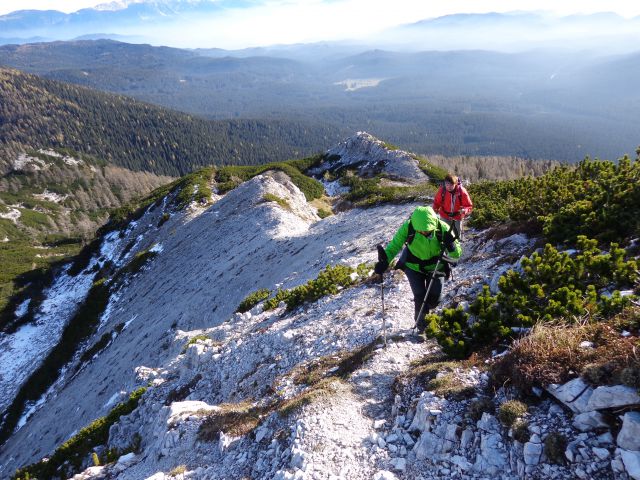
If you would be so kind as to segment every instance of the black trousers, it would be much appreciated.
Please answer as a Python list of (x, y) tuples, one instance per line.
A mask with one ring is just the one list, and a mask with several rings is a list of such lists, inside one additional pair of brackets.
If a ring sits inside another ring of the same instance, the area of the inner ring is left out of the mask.
[(444, 277), (438, 276), (434, 279), (428, 294), (423, 312), (422, 318), (417, 318), (423, 302), (425, 298), (426, 290), (432, 276), (417, 272), (409, 268), (405, 268), (404, 270), (412, 290), (414, 303), (414, 319), (416, 319), (418, 332), (424, 331), (426, 324), (424, 317), (429, 311), (437, 306), (441, 299), (442, 291), (444, 283)]

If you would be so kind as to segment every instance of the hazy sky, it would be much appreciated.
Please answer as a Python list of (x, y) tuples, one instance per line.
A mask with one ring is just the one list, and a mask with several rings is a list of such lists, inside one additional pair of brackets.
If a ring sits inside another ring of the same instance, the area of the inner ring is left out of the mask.
[[(446, 0), (250, 0), (253, 6), (240, 9), (229, 9), (214, 22), (208, 21), (190, 26), (189, 32), (192, 36), (192, 43), (203, 45), (215, 43), (222, 47), (233, 47), (326, 40), (349, 39), (372, 35), (388, 27), (454, 13), (474, 13), (522, 11), (533, 10), (554, 12), (560, 15), (609, 11), (628, 18), (640, 15), (640, 2), (625, 0), (579, 0)], [(70, 12), (108, 2), (92, 0), (0, 0), (0, 15), (19, 9), (50, 9)], [(164, 35), (179, 38), (187, 33), (183, 31), (164, 32)]]
[[(375, 9), (379, 11), (398, 11), (391, 17), (401, 16), (407, 18), (421, 19), (446, 14), (460, 12), (483, 12), (496, 11), (501, 12), (519, 10), (544, 10), (553, 11), (561, 14), (582, 13), (591, 13), (605, 11), (615, 12), (626, 17), (630, 17), (640, 15), (640, 3), (628, 0), (610, 0), (606, 2), (599, 0), (564, 0), (560, 2), (556, 0), (453, 0), (446, 1), (424, 0), (366, 1), (354, 0), (254, 0), (255, 5), (263, 4), (275, 8), (284, 5), (295, 7), (304, 7), (310, 10), (324, 4), (329, 9), (344, 6), (359, 6), (370, 5), (369, 9)], [(0, 0), (0, 15), (20, 9), (43, 9), (57, 10), (69, 13), (82, 8), (86, 8), (110, 2), (111, 1), (81, 0)]]

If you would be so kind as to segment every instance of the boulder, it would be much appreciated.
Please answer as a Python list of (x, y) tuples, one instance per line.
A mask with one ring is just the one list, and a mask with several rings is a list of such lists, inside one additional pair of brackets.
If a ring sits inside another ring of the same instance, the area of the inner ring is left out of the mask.
[(580, 378), (576, 378), (562, 385), (552, 384), (546, 387), (547, 392), (553, 396), (569, 408), (576, 413), (581, 413), (594, 409), (587, 406), (594, 390)]
[(640, 449), (640, 412), (626, 412), (623, 418), (623, 425), (617, 437), (617, 443), (620, 448), (628, 450), (639, 451)]
[(586, 412), (576, 415), (573, 420), (573, 426), (582, 432), (586, 432), (594, 430), (600, 428), (604, 428), (608, 427), (607, 423), (604, 421), (604, 417), (600, 412), (594, 411), (589, 411), (591, 412)]
[(587, 410), (597, 410), (615, 408), (640, 404), (640, 396), (634, 388), (621, 385), (614, 386), (600, 386), (595, 389), (589, 399), (587, 406)]
[(540, 461), (543, 451), (543, 445), (540, 443), (526, 442), (523, 449), (524, 461), (526, 465), (538, 465)]
[(636, 451), (629, 451), (622, 449), (621, 452), (622, 459), (625, 469), (627, 473), (632, 479), (636, 480), (640, 480), (640, 452)]

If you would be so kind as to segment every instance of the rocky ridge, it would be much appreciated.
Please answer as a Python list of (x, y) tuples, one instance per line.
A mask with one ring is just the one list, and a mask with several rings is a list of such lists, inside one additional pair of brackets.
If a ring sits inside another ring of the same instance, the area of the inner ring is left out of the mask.
[[(0, 451), (0, 473), (4, 476), (44, 455), (141, 386), (149, 386), (137, 409), (111, 426), (107, 448), (127, 449), (137, 437), (140, 446), (108, 466), (91, 466), (90, 456), (83, 462), (87, 469), (75, 478), (163, 479), (168, 478), (220, 479), (241, 478), (281, 479), (512, 478), (639, 478), (637, 398), (627, 391), (589, 390), (575, 381), (543, 391), (527, 412), (529, 438), (522, 442), (497, 420), (496, 407), (514, 395), (509, 390), (487, 391), (488, 376), (480, 369), (457, 366), (434, 377), (464, 386), (464, 396), (442, 394), (410, 378), (417, 362), (441, 359), (436, 344), (415, 342), (410, 334), (413, 325), (410, 289), (402, 273), (387, 274), (383, 283), (388, 347), (380, 342), (383, 320), (379, 285), (364, 277), (339, 293), (288, 311), (284, 305), (265, 311), (261, 303), (246, 313), (233, 313), (243, 297), (260, 288), (291, 288), (317, 276), (326, 264), (342, 263), (352, 266), (375, 260), (375, 244), (388, 240), (415, 205), (389, 205), (343, 212), (320, 221), (301, 193), (282, 173), (268, 173), (250, 180), (207, 207), (193, 204), (184, 212), (172, 212), (170, 198), (156, 204), (128, 228), (108, 234), (95, 261), (123, 266), (138, 253), (153, 249), (156, 255), (138, 272), (128, 278), (113, 292), (92, 343), (103, 333), (116, 332), (109, 345), (83, 364), (78, 356)], [(500, 274), (518, 264), (504, 261), (530, 253), (536, 242), (520, 234), (493, 241), (480, 232), (468, 231), (462, 261), (445, 289), (442, 305), (465, 304), (485, 283), (495, 287)], [(239, 435), (228, 424), (206, 439), (201, 433), (211, 415), (244, 405), (259, 409), (255, 425)], [(559, 464), (552, 463), (544, 442), (558, 432), (567, 438)], [(333, 359), (354, 351), (366, 351), (344, 376)], [(321, 363), (322, 389), (297, 380)], [(623, 428), (614, 433), (599, 415), (618, 416)], [(294, 408), (284, 408), (300, 397), (308, 399)], [(477, 418), (471, 413), (481, 400), (484, 406)]]
[(310, 175), (321, 176), (327, 173), (338, 175), (345, 170), (351, 170), (356, 171), (358, 176), (367, 178), (380, 174), (384, 174), (389, 178), (404, 184), (416, 184), (430, 180), (429, 178), (419, 167), (415, 155), (399, 149), (390, 149), (388, 145), (365, 132), (357, 132), (354, 136), (350, 137), (333, 148), (327, 151), (323, 162), (309, 171)]

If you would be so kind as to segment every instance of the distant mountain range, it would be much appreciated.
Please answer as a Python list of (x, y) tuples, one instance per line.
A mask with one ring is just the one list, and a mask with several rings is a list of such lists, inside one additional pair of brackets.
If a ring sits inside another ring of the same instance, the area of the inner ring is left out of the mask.
[[(521, 157), (577, 161), (588, 155), (601, 158), (616, 158), (622, 152), (633, 152), (640, 141), (640, 128), (636, 120), (640, 91), (633, 80), (640, 74), (638, 54), (599, 56), (585, 52), (580, 53), (539, 50), (522, 53), (508, 53), (474, 50), (446, 52), (405, 52), (347, 49), (332, 44), (244, 50), (238, 53), (219, 50), (189, 50), (98, 40), (0, 46), (0, 63), (53, 79), (134, 97), (140, 100), (216, 120), (253, 119), (239, 123), (248, 126), (238, 153), (215, 155), (221, 162), (260, 162), (255, 149), (245, 150), (248, 144), (266, 141), (253, 135), (255, 119), (278, 128), (269, 141), (288, 138), (273, 159), (294, 151), (304, 152), (326, 148), (326, 138), (364, 129), (412, 151), (428, 154), (459, 155), (512, 155)], [(283, 133), (282, 128), (293, 128), (291, 135)], [(163, 171), (176, 175), (186, 170)], [(193, 117), (179, 128), (196, 121)], [(300, 141), (299, 148), (288, 149)]]
[[(429, 19), (389, 29), (369, 38), (353, 39), (348, 43), (333, 43), (348, 49), (355, 41), (370, 48), (399, 49), (412, 51), (427, 50), (480, 49), (494, 49), (502, 51), (519, 51), (541, 47), (590, 49), (608, 53), (632, 51), (640, 41), (640, 17), (628, 19), (606, 12), (594, 14), (559, 17), (546, 13), (513, 12), (508, 13), (458, 14)], [(217, 45), (189, 44), (186, 36), (168, 35), (167, 30), (188, 32), (192, 21), (217, 21), (229, 11), (251, 7), (252, 3), (242, 0), (195, 0), (187, 1), (165, 0), (115, 1), (68, 14), (57, 11), (21, 10), (0, 17), (0, 44), (32, 42), (35, 37), (51, 41), (84, 38), (104, 38), (162, 45), (201, 47), (214, 47)], [(269, 52), (278, 50), (292, 52), (289, 47), (274, 46)]]

